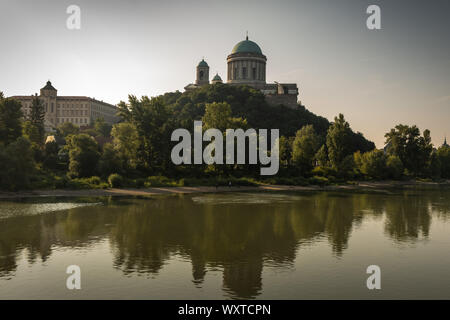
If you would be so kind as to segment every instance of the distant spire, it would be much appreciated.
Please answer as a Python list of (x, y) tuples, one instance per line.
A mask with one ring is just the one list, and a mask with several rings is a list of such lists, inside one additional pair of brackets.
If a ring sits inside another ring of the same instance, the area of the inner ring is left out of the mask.
[(246, 40), (248, 40), (248, 31), (246, 31)]

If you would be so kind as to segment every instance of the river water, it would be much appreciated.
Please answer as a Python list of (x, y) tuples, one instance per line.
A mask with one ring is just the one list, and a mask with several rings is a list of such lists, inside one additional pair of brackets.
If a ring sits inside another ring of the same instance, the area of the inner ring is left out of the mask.
[[(44, 198), (15, 201), (0, 201), (0, 299), (334, 299), (450, 299), (450, 188), (434, 188), (430, 190), (396, 190), (374, 193), (352, 192), (297, 192), (293, 193), (257, 192), (160, 196), (148, 199), (134, 198), (84, 198), (68, 199)], [(79, 266), (81, 271), (81, 290), (68, 290), (66, 268), (71, 265)], [(381, 290), (368, 290), (366, 283), (369, 265), (378, 265), (381, 271)]]

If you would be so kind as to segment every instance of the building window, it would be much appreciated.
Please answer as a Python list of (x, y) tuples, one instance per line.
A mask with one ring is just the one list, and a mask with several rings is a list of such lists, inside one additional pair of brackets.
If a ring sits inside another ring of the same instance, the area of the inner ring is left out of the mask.
[(248, 68), (244, 67), (242, 69), (242, 75), (243, 79), (246, 79), (247, 77), (247, 69)]
[(252, 72), (252, 79), (256, 80), (257, 78), (256, 67), (253, 67)]
[(51, 106), (51, 113), (55, 112), (54, 111), (54, 104), (52, 101)]
[(199, 79), (202, 80), (203, 80), (204, 73), (205, 72), (201, 71), (199, 73)]

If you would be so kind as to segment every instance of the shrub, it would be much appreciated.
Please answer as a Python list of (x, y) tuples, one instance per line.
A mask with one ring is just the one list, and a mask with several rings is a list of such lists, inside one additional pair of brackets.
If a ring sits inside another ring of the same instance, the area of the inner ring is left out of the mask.
[(114, 173), (110, 175), (109, 174), (108, 181), (109, 185), (114, 188), (118, 188), (123, 186), (124, 181), (121, 175)]
[(65, 188), (67, 187), (69, 183), (69, 179), (65, 176), (60, 177), (56, 175), (54, 183), (54, 187), (58, 189)]
[(335, 176), (337, 175), (337, 171), (331, 167), (317, 166), (312, 170), (312, 174), (318, 176), (327, 177), (331, 176)]
[(330, 184), (329, 183), (329, 181), (326, 177), (314, 176), (310, 178), (309, 179), (309, 183), (313, 185), (317, 185), (322, 186)]
[(93, 176), (89, 178), (87, 178), (87, 181), (91, 184), (96, 185), (100, 185), (101, 181), (101, 179), (97, 176)]
[(137, 188), (141, 188), (145, 187), (145, 182), (147, 181), (143, 178), (138, 178), (137, 180), (136, 178), (135, 185)]
[(147, 177), (145, 185), (147, 187), (161, 187), (172, 186), (176, 186), (176, 182), (172, 181), (166, 177), (164, 176), (150, 176), (148, 177)]
[(309, 184), (307, 179), (306, 179), (302, 177), (272, 177), (274, 178), (269, 178), (264, 180), (265, 184), (266, 183), (277, 185), (284, 185), (301, 186), (305, 186)]

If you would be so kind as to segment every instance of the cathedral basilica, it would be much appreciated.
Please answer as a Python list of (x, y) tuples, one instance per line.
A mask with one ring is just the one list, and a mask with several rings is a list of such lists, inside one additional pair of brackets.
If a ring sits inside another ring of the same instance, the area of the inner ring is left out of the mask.
[[(266, 63), (267, 59), (258, 44), (248, 39), (248, 35), (246, 39), (236, 44), (227, 58), (227, 84), (236, 85), (248, 85), (261, 91), (265, 96), (268, 103), (273, 106), (284, 105), (293, 108), (297, 107), (298, 88), (295, 83), (266, 83)], [(206, 61), (202, 59), (196, 69), (196, 82), (188, 85), (183, 89), (188, 90), (193, 90), (202, 86), (210, 84), (209, 75), (209, 67)], [(223, 83), (221, 78), (217, 73), (211, 81), (212, 84), (219, 83)]]

